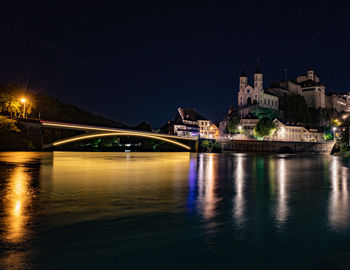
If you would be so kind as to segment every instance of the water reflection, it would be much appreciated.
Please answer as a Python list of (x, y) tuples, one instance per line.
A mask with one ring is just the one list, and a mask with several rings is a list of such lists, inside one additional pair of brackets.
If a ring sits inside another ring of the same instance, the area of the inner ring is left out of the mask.
[(188, 177), (188, 184), (189, 188), (187, 201), (187, 205), (190, 213), (194, 213), (195, 208), (196, 196), (196, 191), (197, 171), (197, 156), (192, 156), (190, 160), (189, 172)]
[(245, 201), (244, 196), (245, 174), (246, 174), (244, 170), (244, 160), (245, 162), (244, 154), (239, 154), (237, 155), (236, 164), (236, 168), (234, 172), (234, 186), (235, 190), (234, 203), (233, 212), (237, 225), (242, 226), (244, 222), (244, 211)]
[[(332, 247), (345, 246), (349, 242), (350, 206), (348, 185), (349, 169), (337, 158), (329, 156), (312, 156), (249, 154), (131, 153), (74, 153), (60, 152), (42, 158), (41, 153), (0, 153), (0, 269), (21, 269), (32, 268), (47, 269), (52, 266), (58, 269), (96, 269), (109, 261), (111, 268), (128, 268), (134, 262), (135, 269), (149, 266), (161, 260), (178, 268), (183, 260), (172, 261), (173, 253), (182, 259), (191, 257), (195, 268), (202, 267), (209, 259), (229, 266), (233, 262), (241, 269), (254, 258), (266, 257), (266, 261), (262, 261), (262, 268), (266, 268), (267, 254), (272, 254), (273, 260), (295, 263), (290, 268), (296, 268), (301, 261), (313, 260), (311, 264), (298, 268), (321, 269), (321, 254), (333, 252)], [(328, 221), (329, 226), (319, 226), (323, 219)], [(34, 255), (36, 265), (32, 263)], [(142, 263), (152, 261), (148, 265)]]
[(217, 162), (214, 162), (214, 155), (206, 155), (202, 154), (199, 155), (198, 178), (198, 197), (199, 207), (203, 214), (203, 216), (206, 220), (214, 218), (216, 214), (215, 211), (217, 199), (215, 191), (215, 174)]
[(32, 198), (29, 183), (29, 175), (25, 171), (24, 167), (20, 166), (20, 167), (15, 168), (10, 178), (6, 193), (5, 194), (3, 203), (4, 207), (4, 220), (5, 230), (4, 239), (9, 242), (13, 243), (17, 243), (23, 240), (28, 233), (28, 228), (24, 225), (28, 223), (28, 220), (31, 214), (27, 210), (31, 203)]
[(331, 190), (329, 202), (329, 223), (331, 227), (335, 230), (339, 230), (347, 228), (349, 225), (349, 214), (350, 206), (349, 208), (348, 184), (348, 168), (342, 167), (337, 157), (333, 157), (331, 164)]
[(17, 152), (10, 155), (11, 163), (6, 164), (12, 169), (1, 172), (3, 176), (1, 186), (1, 208), (0, 243), (8, 248), (1, 254), (0, 265), (0, 269), (13, 269), (26, 268), (26, 261), (29, 255), (30, 251), (22, 248), (24, 244), (28, 242), (32, 236), (32, 229), (31, 225), (34, 211), (33, 208), (36, 193), (38, 170), (37, 160), (32, 160), (38, 156), (31, 153), (25, 153)]
[(287, 221), (288, 211), (288, 202), (287, 204), (288, 194), (286, 188), (287, 173), (286, 166), (286, 161), (283, 157), (278, 160), (278, 175), (277, 179), (278, 179), (277, 187), (277, 191), (276, 212), (276, 219), (279, 225), (281, 225)]

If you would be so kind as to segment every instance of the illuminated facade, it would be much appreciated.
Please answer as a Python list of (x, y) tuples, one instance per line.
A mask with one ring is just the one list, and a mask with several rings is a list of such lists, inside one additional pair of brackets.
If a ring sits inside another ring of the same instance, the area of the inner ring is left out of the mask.
[(273, 140), (289, 141), (304, 142), (318, 142), (323, 141), (323, 133), (318, 131), (317, 129), (308, 129), (301, 125), (288, 123), (283, 123), (279, 120), (275, 118), (274, 122), (276, 126), (276, 130), (272, 137)]
[(192, 108), (178, 108), (178, 112), (174, 120), (169, 122), (160, 129), (160, 132), (177, 135), (183, 137), (203, 138), (210, 139), (217, 139), (219, 136), (219, 131), (218, 126), (210, 120), (203, 116), (199, 114)]
[[(260, 120), (251, 113), (247, 113), (249, 114), (244, 117), (245, 118), (240, 119), (240, 123), (241, 127), (244, 132), (245, 135), (249, 136), (253, 136), (253, 130), (258, 122)], [(243, 137), (241, 136), (240, 136), (241, 138)]]
[(238, 100), (239, 114), (242, 118), (249, 113), (251, 106), (259, 106), (264, 108), (268, 108), (277, 110), (279, 106), (279, 101), (277, 96), (270, 92), (266, 89), (263, 89), (263, 75), (260, 70), (259, 65), (254, 75), (254, 85), (252, 86), (248, 85), (248, 78), (244, 69), (240, 77), (238, 96)]

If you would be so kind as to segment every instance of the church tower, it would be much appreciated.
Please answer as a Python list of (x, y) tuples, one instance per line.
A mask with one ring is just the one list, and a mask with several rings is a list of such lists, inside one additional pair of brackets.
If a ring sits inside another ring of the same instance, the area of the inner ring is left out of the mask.
[(245, 88), (246, 87), (248, 82), (248, 78), (246, 74), (244, 67), (242, 70), (242, 73), (240, 77), (239, 92), (243, 92)]
[(263, 74), (261, 72), (260, 63), (258, 62), (256, 71), (254, 75), (254, 89), (257, 90), (262, 90), (263, 88)]

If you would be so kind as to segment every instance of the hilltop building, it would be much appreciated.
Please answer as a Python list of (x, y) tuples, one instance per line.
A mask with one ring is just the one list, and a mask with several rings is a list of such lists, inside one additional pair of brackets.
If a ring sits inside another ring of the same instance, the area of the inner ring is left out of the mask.
[(344, 94), (325, 94), (326, 87), (320, 82), (320, 78), (313, 69), (309, 69), (302, 75), (298, 76), (296, 80), (291, 80), (276, 82), (272, 84), (270, 88), (263, 88), (263, 73), (262, 75), (259, 65), (254, 75), (254, 85), (250, 86), (248, 83), (248, 78), (244, 69), (239, 79), (238, 101), (239, 115), (241, 118), (245, 117), (248, 113), (253, 112), (258, 107), (273, 110), (285, 111), (289, 96), (298, 94), (303, 96), (308, 107), (319, 108), (325, 108), (334, 109), (338, 112), (350, 112), (350, 93)]
[(249, 113), (251, 106), (259, 106), (265, 108), (278, 109), (279, 103), (278, 96), (275, 95), (267, 89), (263, 89), (263, 75), (259, 66), (258, 66), (256, 71), (254, 75), (254, 85), (252, 86), (248, 84), (248, 78), (244, 69), (243, 70), (240, 78), (238, 96), (238, 100), (239, 114), (242, 118)]
[(298, 83), (300, 87), (298, 93), (303, 96), (305, 100), (308, 107), (320, 108), (324, 108), (326, 107), (325, 98), (325, 87), (320, 81), (319, 77), (318, 77), (313, 69), (308, 69), (306, 73), (297, 77), (297, 83)]

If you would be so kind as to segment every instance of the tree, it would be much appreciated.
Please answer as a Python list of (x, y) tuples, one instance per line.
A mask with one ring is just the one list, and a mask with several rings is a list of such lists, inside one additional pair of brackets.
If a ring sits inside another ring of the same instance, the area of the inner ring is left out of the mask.
[(135, 127), (136, 130), (147, 131), (152, 132), (152, 128), (151, 124), (148, 123), (144, 121), (142, 122)]
[(228, 132), (232, 134), (234, 133), (238, 133), (239, 131), (238, 127), (239, 123), (239, 121), (238, 117), (234, 116), (233, 116), (229, 122), (228, 121), (227, 128)]
[(286, 118), (289, 120), (293, 120), (299, 122), (306, 123), (310, 123), (310, 117), (308, 107), (303, 96), (302, 96), (298, 94), (289, 97), (288, 100), (286, 107)]
[(253, 108), (252, 113), (254, 115), (260, 119), (265, 118), (272, 118), (270, 119), (278, 118), (282, 118), (282, 116), (283, 116), (281, 111), (269, 108), (259, 107), (261, 106), (255, 106), (257, 107)]
[(18, 133), (22, 131), (16, 126), (16, 120), (10, 119), (4, 116), (0, 116), (0, 129), (3, 130), (9, 131), (13, 131)]
[(200, 147), (201, 145), (201, 151), (204, 152), (212, 152), (212, 150), (214, 146), (212, 142), (213, 141), (208, 140), (204, 140), (203, 142), (202, 140)]
[(12, 117), (16, 117), (20, 116), (21, 112), (21, 107), (22, 107), (19, 101), (16, 101), (12, 99), (6, 102), (6, 108), (12, 119)]
[(253, 131), (254, 132), (254, 136), (259, 137), (263, 137), (270, 136), (274, 133), (276, 129), (276, 125), (275, 124), (271, 119), (267, 118), (262, 118), (264, 119), (260, 119), (256, 125)]
[(222, 151), (222, 145), (217, 141), (215, 141), (213, 145), (213, 149), (215, 153), (221, 153)]
[(345, 151), (349, 151), (349, 127), (348, 127), (342, 132), (340, 140), (340, 149), (342, 152)]

